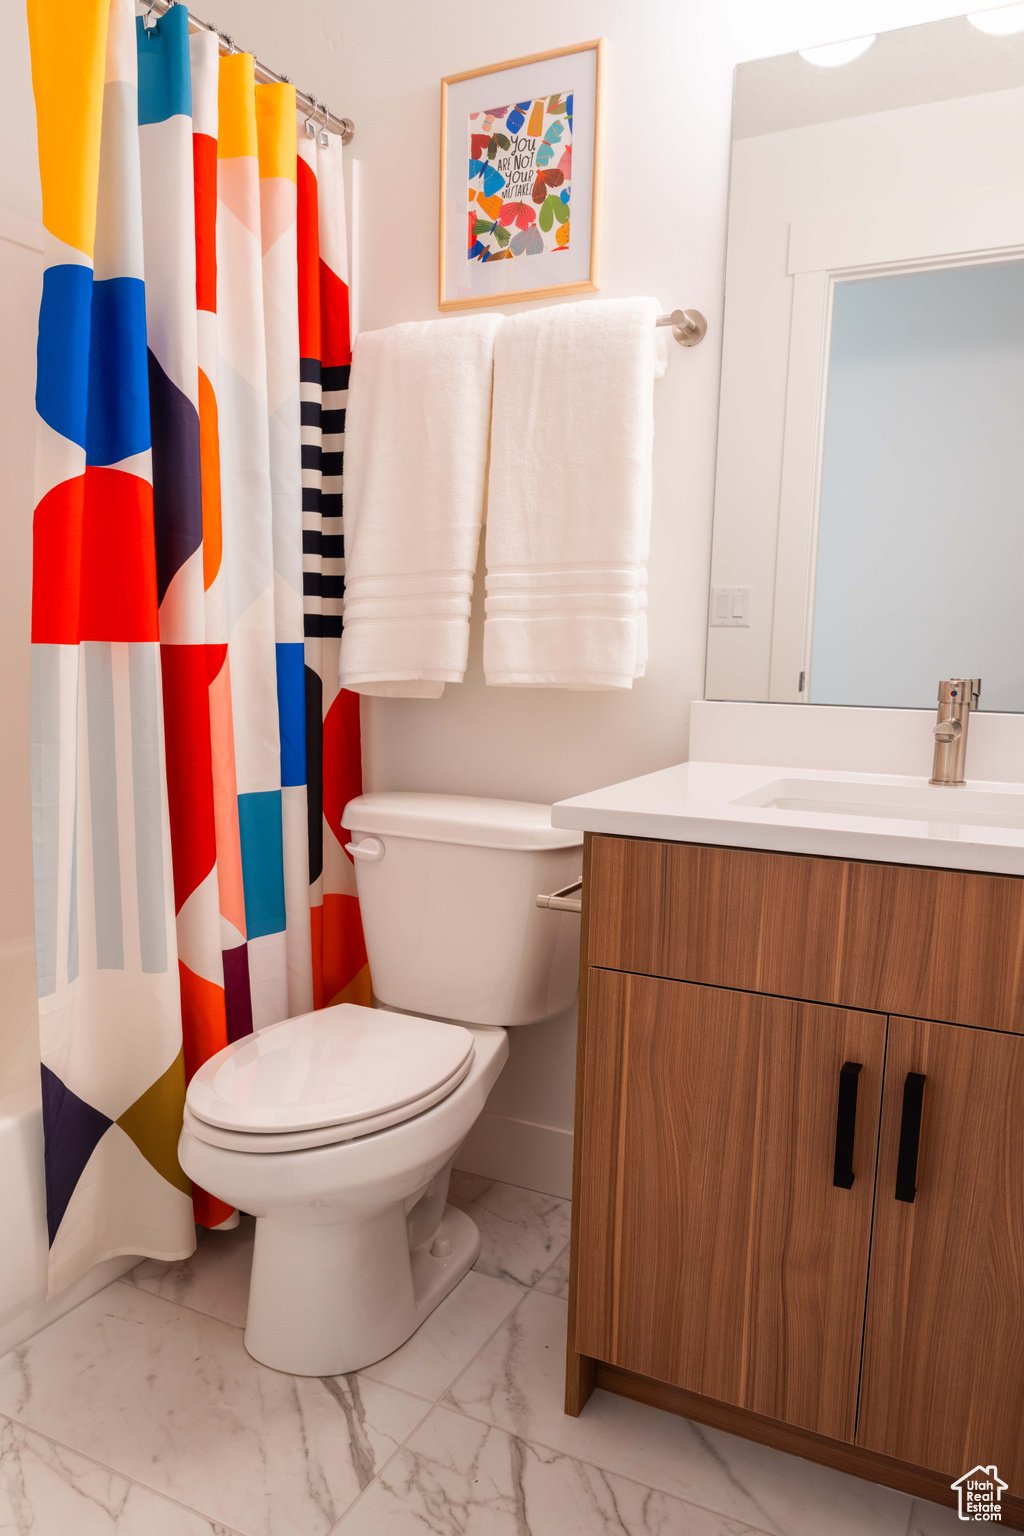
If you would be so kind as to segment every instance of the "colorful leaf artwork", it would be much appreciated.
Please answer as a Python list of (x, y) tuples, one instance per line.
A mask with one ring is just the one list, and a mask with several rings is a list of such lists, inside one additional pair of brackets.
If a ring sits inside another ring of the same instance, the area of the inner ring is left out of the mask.
[(562, 172), (556, 169), (538, 171), (532, 193), (532, 199), (535, 204), (541, 205), (548, 194), (548, 189), (560, 186), (564, 178)]
[(503, 205), (499, 218), (501, 224), (507, 226), (515, 222), (518, 229), (524, 229), (533, 224), (537, 216), (535, 210), (525, 200), (520, 202), (508, 202)]
[(536, 163), (538, 167), (546, 166), (554, 156), (555, 148), (561, 139), (564, 129), (564, 125), (556, 119), (549, 125), (544, 134), (543, 139), (536, 152)]
[(499, 247), (505, 247), (510, 241), (510, 231), (492, 220), (476, 220), (471, 233), (471, 237), (479, 237), (485, 235), (493, 235), (498, 243)]
[(531, 108), (533, 102), (529, 100), (517, 103), (509, 113), (506, 120), (506, 125), (510, 134), (518, 134), (524, 123), (526, 111)]
[(566, 204), (556, 195), (549, 195), (545, 200), (540, 210), (538, 218), (538, 223), (541, 230), (546, 233), (550, 231), (554, 221), (563, 224), (569, 221), (569, 210)]
[(469, 163), (469, 179), (470, 183), (482, 176), (484, 196), (492, 196), (505, 185), (505, 178), (490, 162), (471, 159)]
[(573, 92), (565, 91), (469, 114), (468, 186), (470, 207), (468, 226), (468, 259), (483, 262), (545, 254), (568, 248)]
[(535, 227), (520, 231), (512, 237), (509, 249), (512, 256), (543, 254), (545, 247), (540, 231)]

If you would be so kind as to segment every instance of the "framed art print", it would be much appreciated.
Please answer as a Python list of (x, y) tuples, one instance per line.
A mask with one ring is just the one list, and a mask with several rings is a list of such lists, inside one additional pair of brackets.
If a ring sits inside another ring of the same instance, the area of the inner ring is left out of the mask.
[(600, 226), (602, 147), (601, 94), (604, 39), (600, 39), (447, 77), (442, 81), (439, 249), (439, 308), (453, 310), (594, 290), (600, 287)]

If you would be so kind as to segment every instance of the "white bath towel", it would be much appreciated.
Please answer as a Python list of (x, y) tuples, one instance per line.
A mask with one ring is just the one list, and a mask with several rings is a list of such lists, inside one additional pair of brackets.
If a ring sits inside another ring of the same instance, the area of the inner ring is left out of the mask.
[(651, 510), (654, 382), (665, 368), (664, 334), (654, 325), (660, 308), (653, 298), (568, 303), (506, 319), (496, 338), (486, 541), (486, 610), (483, 651), (486, 680), (491, 685), (600, 689), (629, 688), (646, 666), (646, 568)]
[(446, 682), (461, 682), (466, 667), (472, 586), (478, 551), (485, 489), (494, 338), (501, 317), (489, 314), (402, 325), (360, 335), (355, 342), (347, 408), (344, 480), (345, 592), (339, 671), (340, 685), (360, 693), (401, 697), (439, 698)]

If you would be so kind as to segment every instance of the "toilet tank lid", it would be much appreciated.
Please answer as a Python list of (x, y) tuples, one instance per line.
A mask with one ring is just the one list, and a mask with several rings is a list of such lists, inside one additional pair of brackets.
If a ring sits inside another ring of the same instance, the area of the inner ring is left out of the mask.
[(403, 792), (367, 793), (349, 802), (343, 814), (341, 823), (353, 833), (384, 834), (422, 840), (526, 851), (573, 847), (583, 844), (582, 832), (551, 826), (549, 805), (515, 801), (440, 794)]

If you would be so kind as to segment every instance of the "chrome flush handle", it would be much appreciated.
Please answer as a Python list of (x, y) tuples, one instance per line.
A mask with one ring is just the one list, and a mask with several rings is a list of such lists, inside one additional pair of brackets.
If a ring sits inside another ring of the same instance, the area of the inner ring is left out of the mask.
[(373, 836), (364, 838), (359, 842), (350, 842), (345, 845), (345, 849), (355, 860), (366, 861), (377, 861), (384, 857), (385, 849), (383, 842), (379, 839)]

